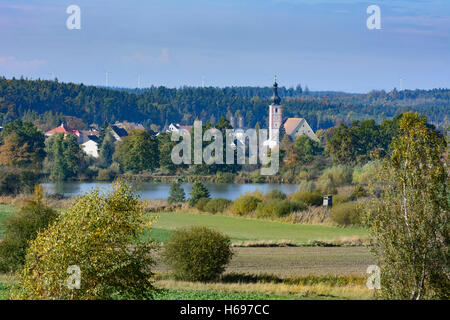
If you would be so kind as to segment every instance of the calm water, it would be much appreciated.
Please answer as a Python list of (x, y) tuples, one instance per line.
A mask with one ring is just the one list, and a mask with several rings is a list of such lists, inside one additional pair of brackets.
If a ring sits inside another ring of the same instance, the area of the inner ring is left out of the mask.
[[(296, 191), (298, 185), (290, 184), (209, 184), (205, 183), (212, 197), (221, 197), (233, 200), (237, 198), (242, 194), (248, 192), (252, 192), (258, 190), (264, 192), (264, 193), (274, 189), (277, 189), (285, 193), (292, 193)], [(106, 191), (110, 189), (112, 183), (91, 182), (87, 183), (67, 182), (66, 183), (56, 184), (51, 183), (43, 184), (43, 186), (48, 194), (58, 193), (63, 194), (66, 196), (79, 196), (95, 188), (98, 188), (102, 191)], [(165, 199), (169, 196), (170, 184), (145, 183), (141, 183), (136, 186), (142, 199)], [(188, 198), (191, 191), (191, 184), (186, 182), (183, 186)]]

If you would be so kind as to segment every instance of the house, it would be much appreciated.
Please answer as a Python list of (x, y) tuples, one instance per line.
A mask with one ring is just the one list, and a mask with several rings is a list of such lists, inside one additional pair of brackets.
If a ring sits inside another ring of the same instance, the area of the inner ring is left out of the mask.
[(98, 138), (94, 140), (91, 140), (91, 139), (80, 145), (85, 153), (89, 156), (96, 158), (100, 157), (99, 156)]
[(128, 132), (124, 129), (116, 125), (112, 125), (110, 126), (111, 130), (111, 133), (117, 142), (118, 141), (122, 141), (123, 138), (127, 136), (128, 136)]
[(308, 136), (311, 140), (318, 141), (320, 141), (319, 140), (307, 122), (306, 119), (302, 118), (289, 118), (284, 122), (284, 127), (286, 134), (290, 136), (293, 141), (295, 141), (299, 136), (304, 135)]
[(92, 140), (96, 141), (97, 138), (98, 140), (99, 135), (99, 131), (95, 130), (81, 130), (80, 133), (81, 131), (80, 143), (82, 144), (90, 140)]
[(145, 128), (142, 124), (138, 124), (133, 122), (123, 121), (125, 122), (117, 122), (113, 125), (123, 129), (124, 129), (128, 132), (136, 130), (145, 130)]
[(46, 138), (48, 138), (54, 135), (55, 134), (63, 134), (66, 136), (67, 134), (71, 134), (75, 136), (77, 139), (78, 143), (82, 143), (82, 133), (78, 130), (69, 128), (64, 125), (64, 123), (60, 126), (46, 132), (45, 135)]
[(169, 126), (167, 131), (168, 133), (173, 132), (177, 132), (181, 130), (185, 130), (189, 132), (190, 132), (193, 127), (194, 126), (184, 126), (179, 124), (175, 124), (171, 123)]

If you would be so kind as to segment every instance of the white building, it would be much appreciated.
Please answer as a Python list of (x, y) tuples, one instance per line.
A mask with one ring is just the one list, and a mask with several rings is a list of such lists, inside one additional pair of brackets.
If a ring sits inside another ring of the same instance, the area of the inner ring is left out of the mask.
[(190, 132), (193, 127), (194, 126), (185, 126), (178, 124), (171, 123), (168, 127), (167, 133), (176, 132), (180, 132), (178, 131), (184, 130), (188, 132)]
[(288, 118), (284, 124), (284, 128), (287, 135), (291, 137), (292, 141), (295, 141), (299, 136), (304, 135), (308, 136), (310, 139), (319, 142), (319, 140), (307, 122), (306, 119), (302, 118)]
[(268, 146), (272, 149), (279, 144), (279, 133), (282, 123), (282, 112), (281, 99), (278, 95), (278, 85), (276, 81), (276, 75), (273, 87), (273, 95), (271, 98), (271, 103), (269, 107), (269, 124), (268, 122), (269, 130), (269, 139), (263, 143)]
[(98, 143), (96, 141), (92, 140), (88, 140), (88, 141), (82, 144), (81, 146), (83, 150), (87, 155), (92, 157), (97, 158), (99, 157)]

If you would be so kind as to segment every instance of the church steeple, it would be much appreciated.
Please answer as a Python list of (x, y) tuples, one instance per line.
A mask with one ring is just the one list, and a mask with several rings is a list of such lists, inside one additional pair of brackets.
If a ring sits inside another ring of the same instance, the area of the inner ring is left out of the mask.
[(275, 77), (273, 87), (273, 96), (271, 97), (271, 101), (272, 105), (280, 105), (281, 101), (281, 99), (278, 95), (278, 90), (277, 92), (278, 86), (276, 79), (276, 74)]

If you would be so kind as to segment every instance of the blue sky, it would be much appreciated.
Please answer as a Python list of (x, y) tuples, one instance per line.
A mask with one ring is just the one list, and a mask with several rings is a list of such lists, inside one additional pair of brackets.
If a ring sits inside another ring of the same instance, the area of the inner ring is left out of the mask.
[[(379, 1), (321, 0), (190, 0), (111, 0), (105, 1), (77, 0), (0, 0), (0, 75), (48, 79), (56, 76), (60, 81), (99, 85), (105, 85), (105, 71), (109, 72), (109, 84), (113, 86), (136, 87), (139, 74), (141, 79), (141, 87), (165, 85), (171, 87), (200, 86), (203, 80), (206, 86), (266, 86), (271, 84), (276, 72), (281, 86), (307, 85), (312, 90), (328, 90), (354, 92), (365, 92), (375, 89), (390, 90), (399, 86), (402, 78), (403, 89), (450, 87), (450, 0), (401, 0)], [(66, 25), (66, 8), (73, 3), (81, 8), (81, 30), (67, 30)], [(367, 7), (373, 3), (381, 7), (381, 30), (367, 30)]]

